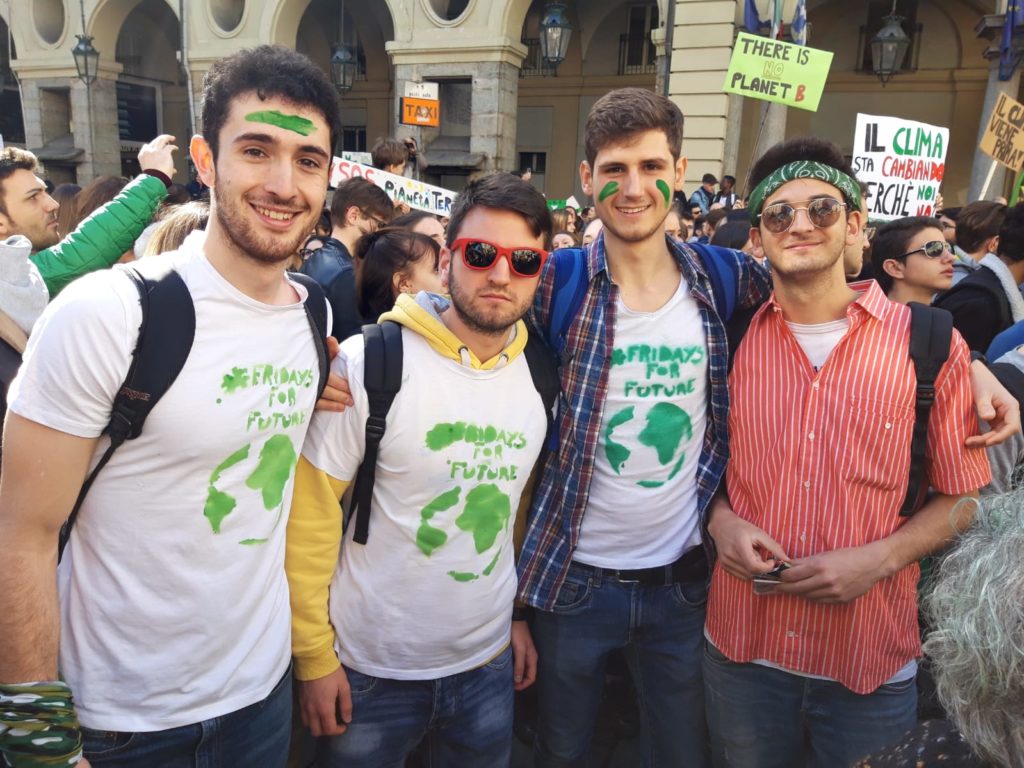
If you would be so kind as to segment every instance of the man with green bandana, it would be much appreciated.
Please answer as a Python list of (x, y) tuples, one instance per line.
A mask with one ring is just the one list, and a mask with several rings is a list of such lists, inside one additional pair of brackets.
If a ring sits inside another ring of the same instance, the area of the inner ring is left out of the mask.
[(752, 319), (730, 373), (730, 454), (725, 493), (713, 503), (709, 531), (719, 551), (708, 600), (704, 678), (714, 763), (732, 768), (843, 767), (895, 740), (916, 723), (916, 667), (920, 649), (916, 606), (917, 560), (944, 546), (971, 517), (971, 504), (957, 504), (989, 481), (989, 467), (978, 436), (970, 389), (970, 357), (964, 341), (954, 333), (949, 358), (937, 376), (928, 426), (925, 471), (932, 494), (911, 518), (899, 515), (907, 490), (916, 388), (914, 367), (909, 354), (910, 308), (889, 301), (874, 281), (846, 285), (843, 254), (847, 246), (858, 242), (862, 225), (861, 189), (838, 146), (804, 137), (776, 145), (755, 163), (751, 173), (751, 240), (762, 248), (773, 270), (773, 296)]
[[(75, 502), (87, 472), (107, 447), (103, 432), (132, 360), (143, 317), (137, 289), (123, 269), (96, 272), (66, 287), (37, 322), (10, 397), (0, 484), (0, 537), (5, 549), (0, 590), (0, 763), (21, 768), (77, 764), (109, 767), (286, 766), (291, 727), (290, 614), (284, 564), (285, 533), (295, 467), (317, 395), (321, 355), (304, 304), (310, 294), (286, 275), (287, 264), (322, 212), (333, 146), (340, 132), (335, 91), (326, 76), (309, 59), (286, 48), (263, 46), (214, 62), (203, 85), (203, 136), (194, 136), (189, 150), (200, 177), (212, 191), (209, 227), (190, 236), (177, 251), (147, 259), (140, 268), (176, 271), (193, 302), (196, 332), (186, 362), (137, 435), (112, 455), (89, 489), (57, 569), (57, 534)], [(151, 308), (146, 329), (162, 320)]]

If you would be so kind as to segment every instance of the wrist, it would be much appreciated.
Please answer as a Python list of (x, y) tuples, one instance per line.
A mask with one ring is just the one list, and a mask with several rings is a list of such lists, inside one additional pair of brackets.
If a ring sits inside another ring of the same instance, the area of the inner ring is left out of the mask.
[(512, 613), (512, 621), (525, 621), (532, 617), (533, 609), (531, 606), (523, 605), (514, 605)]
[(142, 173), (152, 176), (160, 180), (165, 186), (169, 188), (172, 182), (171, 177), (159, 170), (154, 168), (142, 168)]

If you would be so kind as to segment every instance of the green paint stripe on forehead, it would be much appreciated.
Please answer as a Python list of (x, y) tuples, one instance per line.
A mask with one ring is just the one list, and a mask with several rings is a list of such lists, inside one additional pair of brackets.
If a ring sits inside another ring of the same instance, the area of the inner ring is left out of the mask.
[(295, 115), (287, 115), (275, 110), (269, 110), (250, 113), (244, 117), (247, 122), (258, 122), (267, 124), (297, 133), (303, 136), (309, 136), (315, 129), (315, 125), (311, 120)]
[(619, 191), (619, 183), (611, 181), (604, 186), (599, 195), (599, 201), (603, 202), (604, 200)]
[(662, 179), (658, 179), (656, 182), (658, 189), (662, 192), (666, 206), (671, 205), (672, 192), (667, 182)]

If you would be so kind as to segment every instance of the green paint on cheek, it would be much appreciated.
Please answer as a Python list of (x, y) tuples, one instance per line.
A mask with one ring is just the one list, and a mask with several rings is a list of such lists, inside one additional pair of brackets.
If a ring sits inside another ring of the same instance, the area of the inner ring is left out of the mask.
[(313, 121), (294, 115), (287, 115), (277, 111), (261, 111), (247, 114), (244, 119), (249, 122), (258, 122), (267, 124), (297, 133), (303, 136), (309, 136), (315, 129)]
[(617, 182), (612, 181), (607, 183), (600, 192), (599, 197), (599, 201), (603, 202), (604, 200), (618, 192), (619, 186)]
[(666, 206), (670, 205), (672, 196), (671, 190), (668, 184), (663, 179), (658, 179), (656, 183), (657, 187), (662, 192)]

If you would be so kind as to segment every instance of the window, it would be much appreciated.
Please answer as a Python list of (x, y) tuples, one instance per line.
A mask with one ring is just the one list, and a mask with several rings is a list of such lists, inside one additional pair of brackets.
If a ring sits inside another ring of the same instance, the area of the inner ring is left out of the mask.
[(656, 2), (628, 6), (627, 33), (620, 37), (618, 74), (623, 75), (655, 73), (656, 49), (651, 39), (651, 32), (659, 27), (658, 8)]
[(534, 175), (544, 175), (546, 172), (546, 152), (519, 152), (519, 165), (517, 171), (521, 172), (530, 167)]
[(352, 126), (343, 128), (342, 146), (342, 150), (348, 152), (362, 152), (367, 151), (366, 132), (365, 126)]
[(119, 80), (116, 84), (119, 137), (121, 141), (147, 142), (159, 134), (158, 94), (157, 87)]

